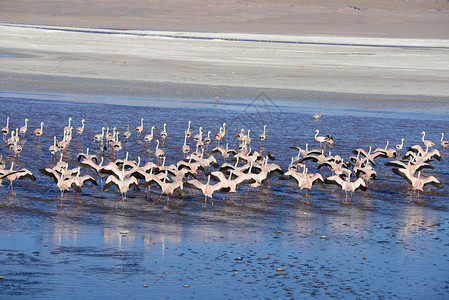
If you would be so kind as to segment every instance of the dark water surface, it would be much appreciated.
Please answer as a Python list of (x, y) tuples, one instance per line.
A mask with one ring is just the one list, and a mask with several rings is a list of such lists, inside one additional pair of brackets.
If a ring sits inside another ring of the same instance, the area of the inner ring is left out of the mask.
[[(196, 134), (200, 125), (214, 136), (225, 121), (228, 125), (225, 141), (232, 147), (236, 146), (234, 136), (242, 128), (251, 129), (252, 148), (275, 154), (277, 164), (285, 169), (296, 152), (287, 146), (320, 147), (314, 140), (315, 128), (334, 137), (335, 145), (327, 150), (348, 159), (354, 148), (384, 148), (388, 139), (391, 148), (405, 137), (405, 147), (421, 143), (421, 131), (426, 131), (426, 138), (434, 141), (442, 153), (439, 143), (442, 131), (449, 137), (449, 111), (446, 103), (389, 103), (329, 101), (277, 101), (273, 95), (255, 95), (256, 100), (164, 101), (156, 99), (93, 98), (86, 97), (77, 102), (76, 96), (44, 95), (23, 95), (2, 93), (0, 97), (0, 127), (6, 126), (6, 116), (10, 117), (10, 129), (23, 127), (25, 118), (30, 119), (28, 135), (20, 143), (24, 149), (19, 161), (14, 159), (15, 168), (27, 168), (35, 174), (37, 181), (23, 180), (14, 184), (16, 195), (5, 194), (9, 182), (4, 181), (0, 191), (0, 277), (0, 299), (97, 298), (137, 299), (148, 298), (299, 298), (307, 296), (343, 298), (382, 298), (386, 297), (440, 299), (449, 298), (449, 212), (449, 166), (447, 153), (442, 155), (442, 160), (431, 162), (435, 169), (426, 171), (421, 175), (435, 175), (443, 184), (443, 189), (427, 188), (420, 195), (421, 204), (415, 203), (416, 195), (388, 167), (382, 168), (387, 159), (376, 159), (377, 178), (366, 192), (355, 192), (349, 205), (342, 205), (345, 194), (335, 186), (315, 186), (310, 193), (310, 204), (306, 203), (292, 182), (279, 181), (276, 174), (270, 181), (271, 188), (263, 190), (259, 198), (253, 188), (245, 199), (246, 186), (233, 196), (236, 206), (221, 201), (223, 194), (214, 195), (214, 205), (202, 207), (204, 198), (198, 192), (186, 189), (184, 197), (172, 197), (170, 212), (163, 211), (163, 203), (151, 204), (158, 196), (158, 190), (152, 191), (150, 200), (143, 192), (130, 191), (125, 210), (119, 201), (120, 197), (113, 189), (104, 192), (85, 185), (78, 204), (72, 191), (64, 195), (62, 207), (57, 206), (59, 191), (51, 179), (40, 174), (37, 169), (52, 165), (48, 149), (55, 134), (60, 138), (70, 116), (76, 129), (85, 118), (86, 127), (80, 141), (72, 140), (64, 159), (73, 169), (78, 152), (99, 151), (92, 139), (104, 127), (117, 127), (121, 133), (140, 125), (140, 118), (145, 117), (144, 136), (154, 125), (156, 136), (167, 123), (168, 137), (165, 144), (167, 163), (175, 163), (183, 157), (181, 148), (188, 121), (192, 121), (191, 132)], [(155, 162), (153, 141), (150, 149), (133, 134), (128, 142), (122, 141), (121, 158), (129, 150), (130, 159)], [(45, 121), (44, 134), (39, 144), (35, 144), (33, 130)], [(8, 147), (3, 144), (0, 150), (9, 169), (12, 160)], [(257, 137), (263, 132), (263, 124), (267, 124), (267, 139), (262, 150)], [(311, 117), (314, 112), (325, 113), (318, 122)], [(315, 172), (316, 163), (308, 162), (310, 169)], [(129, 235), (120, 235), (122, 230), (129, 230)], [(224, 161), (216, 155), (219, 164)]]

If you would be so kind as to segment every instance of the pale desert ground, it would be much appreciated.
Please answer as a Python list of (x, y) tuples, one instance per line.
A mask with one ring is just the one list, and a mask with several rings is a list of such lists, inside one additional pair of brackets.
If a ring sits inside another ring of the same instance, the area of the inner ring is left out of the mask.
[[(118, 95), (141, 97), (209, 98), (216, 94), (223, 98), (251, 98), (262, 90), (278, 97), (287, 99), (328, 97), (328, 93), (334, 93), (331, 98), (344, 98), (363, 94), (375, 97), (396, 96), (419, 100), (423, 96), (445, 99), (449, 94), (449, 3), (433, 1), (375, 1), (311, 1), (258, 1), (251, 2), (193, 1), (135, 1), (124, 4), (119, 1), (71, 1), (67, 4), (56, 1), (3, 1), (0, 16), (0, 54), (0, 81), (3, 93), (16, 91)], [(63, 28), (109, 28), (108, 34), (48, 30)], [(175, 37), (184, 36), (214, 38), (210, 40), (160, 37), (161, 34)], [(248, 39), (273, 41), (277, 43), (244, 41)], [(39, 25), (25, 28), (19, 24)], [(59, 26), (44, 29), (43, 25)], [(239, 41), (230, 41), (222, 39), (242, 39)], [(135, 29), (121, 32), (117, 29)]]

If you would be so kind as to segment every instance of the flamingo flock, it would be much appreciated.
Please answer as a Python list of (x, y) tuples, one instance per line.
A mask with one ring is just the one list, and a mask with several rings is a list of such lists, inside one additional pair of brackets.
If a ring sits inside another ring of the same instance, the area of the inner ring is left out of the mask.
[[(77, 163), (70, 168), (68, 162), (64, 161), (64, 154), (70, 151), (73, 128), (72, 124), (73, 118), (68, 118), (68, 125), (62, 128), (62, 138), (53, 137), (53, 142), (48, 149), (50, 163), (37, 170), (43, 175), (52, 179), (60, 193), (58, 204), (62, 205), (64, 193), (72, 188), (76, 193), (74, 199), (79, 196), (82, 187), (87, 184), (97, 186), (99, 181), (101, 191), (114, 187), (119, 193), (123, 208), (129, 192), (145, 190), (145, 197), (151, 197), (151, 188), (155, 187), (159, 196), (152, 204), (156, 204), (165, 194), (166, 198), (165, 208), (170, 206), (170, 196), (176, 195), (181, 197), (187, 194), (193, 196), (199, 193), (204, 196), (204, 207), (209, 199), (213, 205), (213, 194), (222, 193), (222, 201), (229, 195), (228, 203), (234, 203), (231, 194), (238, 193), (241, 186), (246, 186), (245, 198), (253, 188), (258, 197), (261, 191), (269, 189), (271, 178), (275, 177), (287, 183), (282, 185), (287, 188), (297, 187), (298, 199), (305, 190), (303, 198), (309, 204), (312, 190), (316, 186), (325, 191), (335, 191), (334, 184), (344, 193), (342, 204), (350, 204), (353, 193), (359, 190), (367, 191), (378, 176), (376, 165), (380, 159), (388, 160), (383, 164), (391, 169), (391, 173), (400, 176), (410, 187), (419, 202), (419, 192), (429, 185), (442, 189), (442, 184), (434, 175), (426, 175), (423, 171), (434, 169), (433, 162), (441, 159), (441, 154), (433, 141), (425, 139), (426, 133), (422, 132), (422, 145), (414, 145), (407, 148), (407, 152), (401, 158), (400, 153), (404, 146), (404, 138), (393, 148), (389, 148), (389, 140), (384, 148), (354, 149), (351, 156), (345, 159), (338, 155), (332, 155), (331, 151), (334, 144), (334, 138), (329, 134), (320, 137), (318, 128), (303, 149), (295, 145), (286, 145), (286, 150), (293, 149), (298, 151), (296, 156), (292, 156), (290, 165), (285, 169), (273, 162), (278, 156), (266, 151), (264, 145), (271, 139), (266, 125), (260, 128), (259, 141), (253, 141), (250, 136), (251, 129), (242, 129), (233, 136), (229, 136), (226, 123), (222, 124), (215, 136), (215, 146), (209, 150), (212, 130), (205, 131), (202, 126), (198, 126), (198, 133), (193, 135), (191, 131), (192, 121), (188, 121), (186, 130), (181, 133), (183, 142), (179, 150), (180, 159), (175, 163), (166, 165), (167, 155), (164, 147), (175, 134), (164, 122), (158, 138), (154, 126), (149, 127), (151, 132), (145, 136), (144, 118), (140, 118), (140, 126), (135, 127), (135, 142), (148, 142), (148, 152), (152, 153), (149, 160), (145, 162), (142, 158), (147, 153), (141, 153), (136, 162), (131, 160), (127, 151), (123, 159), (119, 159), (124, 148), (129, 149), (133, 133), (129, 130), (130, 124), (122, 135), (126, 140), (126, 145), (121, 144), (119, 127), (101, 127), (101, 132), (87, 138), (92, 141), (97, 149), (89, 149), (77, 154)], [(20, 153), (24, 150), (20, 143), (25, 137), (30, 120), (26, 117), (24, 127), (9, 130), (10, 122), (9, 116), (2, 131), (5, 144), (10, 148), (11, 162), (10, 168), (6, 168), (4, 161), (0, 157), (0, 181), (9, 180), (10, 184), (6, 192), (14, 195), (13, 184), (15, 180), (29, 179), (35, 181), (36, 177), (26, 168), (14, 170), (14, 160), (20, 160)], [(44, 122), (40, 122), (40, 127), (34, 130), (36, 144), (40, 144), (40, 139), (44, 132)], [(76, 130), (78, 144), (85, 130), (86, 119), (82, 119), (81, 124)], [(443, 153), (447, 152), (448, 144), (442, 132), (440, 143)], [(151, 147), (151, 140), (156, 143), (155, 149)], [(313, 142), (317, 147), (309, 149)], [(230, 144), (235, 144), (237, 148), (230, 148)], [(313, 117), (318, 119), (321, 115)]]

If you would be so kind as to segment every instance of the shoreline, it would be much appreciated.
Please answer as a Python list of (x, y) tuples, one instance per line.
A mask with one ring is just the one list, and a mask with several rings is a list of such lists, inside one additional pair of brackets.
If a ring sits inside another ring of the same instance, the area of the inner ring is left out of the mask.
[(232, 1), (224, 2), (205, 0), (192, 1), (180, 0), (161, 1), (157, 0), (128, 0), (125, 6), (121, 1), (114, 0), (95, 2), (88, 2), (84, 0), (74, 0), (62, 5), (57, 0), (45, 0), (39, 3), (20, 0), (5, 0), (0, 17), (0, 22), (43, 24), (57, 26), (104, 28), (121, 28), (132, 29), (204, 32), (233, 32), (263, 34), (352, 36), (367, 36), (401, 38), (449, 38), (449, 32), (444, 29), (449, 27), (449, 8), (447, 4), (436, 0), (392, 1), (381, 0), (374, 2), (367, 0), (360, 0), (355, 3), (339, 0), (326, 1), (320, 0), (302, 0), (288, 1), (266, 0)]
[[(449, 100), (449, 73), (449, 40), (441, 40), (327, 37), (210, 33), (135, 31), (96, 29), (101, 34), (89, 33), (87, 27), (65, 31), (65, 27), (57, 27), (53, 30), (30, 28), (26, 25), (16, 26), (0, 24), (0, 37), (3, 43), (0, 49), (0, 63), (2, 67), (0, 83), (3, 91), (16, 91), (73, 94), (122, 95), (144, 97), (213, 99), (215, 93), (221, 98), (254, 98), (261, 91), (272, 93), (274, 98), (289, 99), (305, 98), (310, 99), (354, 98), (375, 99), (403, 99), (410, 100), (424, 98), (444, 102)], [(153, 36), (173, 34), (181, 38)], [(257, 42), (256, 38), (278, 42)], [(235, 41), (225, 40), (231, 38), (239, 39)], [(126, 36), (122, 32), (133, 33)]]

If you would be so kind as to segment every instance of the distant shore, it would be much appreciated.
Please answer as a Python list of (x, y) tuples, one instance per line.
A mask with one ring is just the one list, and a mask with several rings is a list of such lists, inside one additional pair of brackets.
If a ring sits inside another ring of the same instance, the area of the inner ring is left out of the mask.
[(213, 99), (214, 95), (223, 98), (253, 98), (261, 91), (269, 92), (275, 98), (296, 99), (350, 98), (352, 94), (385, 99), (393, 97), (407, 99), (434, 98), (438, 101), (447, 101), (449, 96), (449, 40), (435, 39), (402, 39), (323, 36), (296, 36), (145, 31), (128, 31), (93, 29), (55, 27), (46, 29), (10, 24), (0, 24), (1, 91), (113, 95), (132, 97), (153, 97)]
[(62, 26), (100, 28), (111, 28), (178, 31), (226, 33), (245, 33), (291, 35), (377, 37), (398, 38), (449, 39), (449, 5), (446, 1), (430, 0), (397, 1), (385, 0), (358, 0), (353, 2), (342, 0), (297, 0), (285, 1), (273, 0), (223, 1), (201, 0), (192, 1), (184, 0), (129, 0), (125, 2), (116, 0), (100, 1), (73, 0), (63, 2), (56, 0), (31, 1), (23, 0), (3, 0), (0, 15), (0, 22)]

